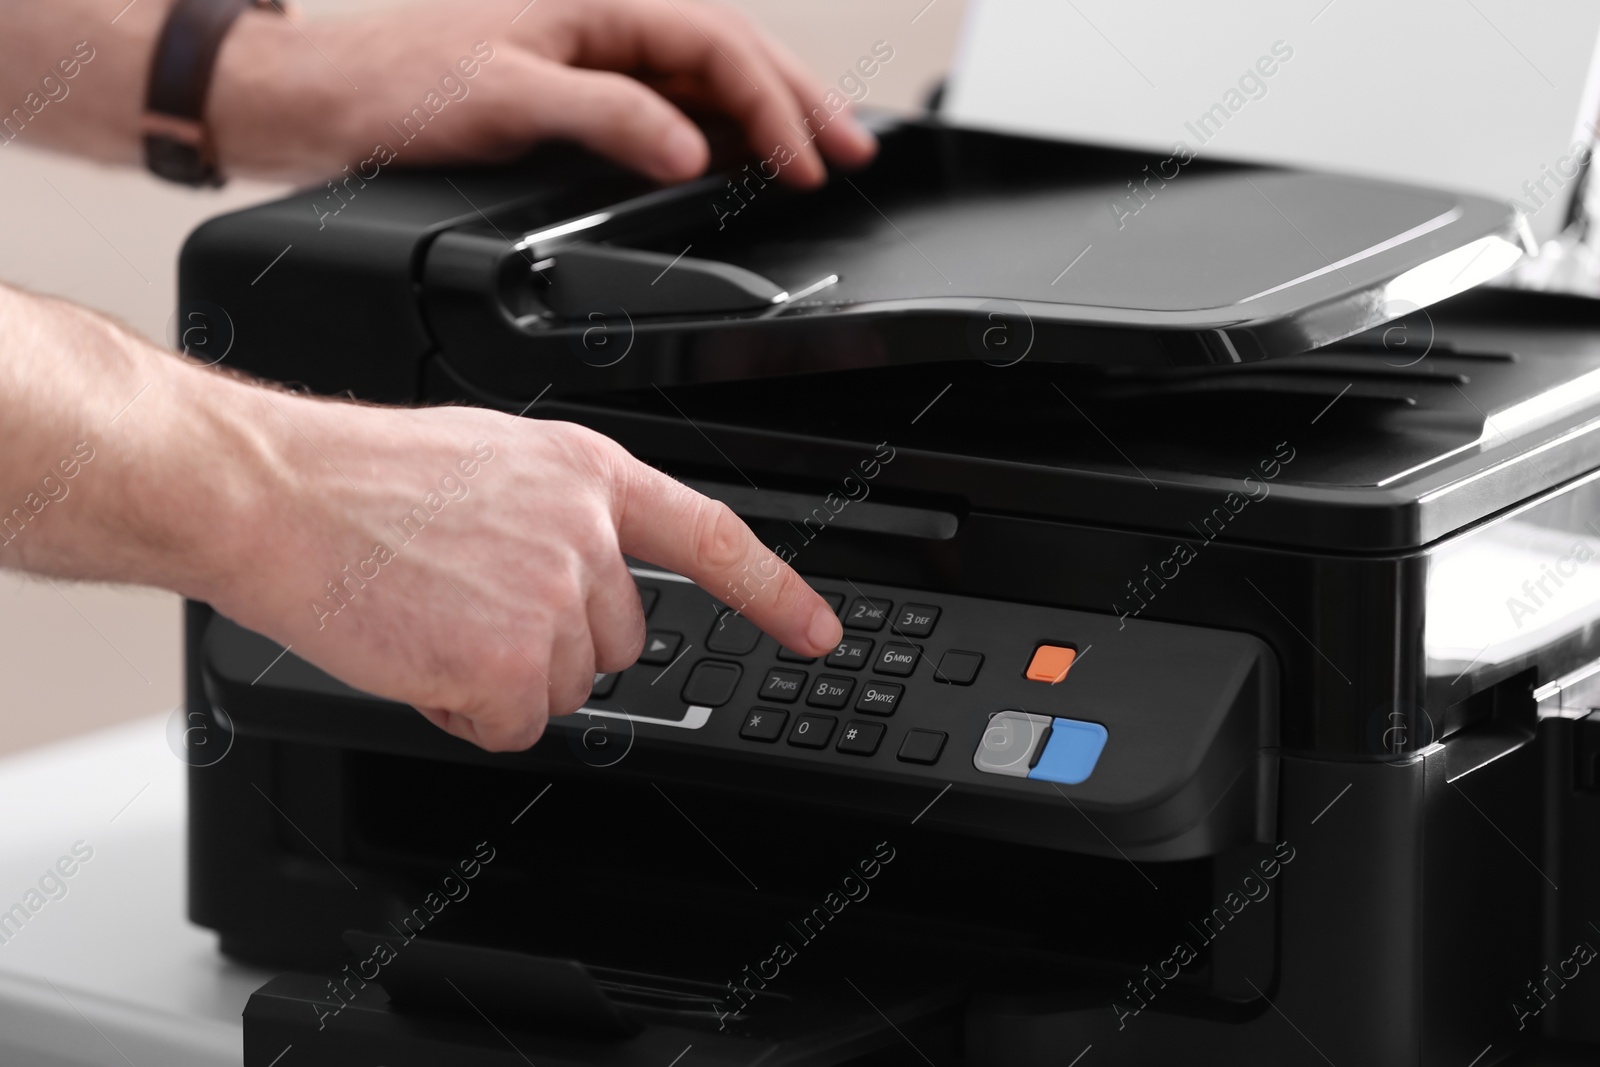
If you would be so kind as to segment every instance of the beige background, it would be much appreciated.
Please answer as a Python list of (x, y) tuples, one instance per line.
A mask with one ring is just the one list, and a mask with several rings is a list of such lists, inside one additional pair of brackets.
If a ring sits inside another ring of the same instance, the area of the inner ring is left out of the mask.
[[(168, 185), (134, 171), (108, 168), (32, 151), (20, 140), (0, 152), (0, 281), (65, 296), (118, 317), (152, 338), (164, 338), (175, 295), (175, 257), (185, 235), (206, 217), (280, 194), (278, 187), (237, 181), (221, 191), (197, 192)], [(180, 701), (180, 603), (175, 596), (158, 591), (43, 581), (0, 569), (0, 754), (89, 729), (170, 709)], [(895, 47), (895, 57), (871, 83), (865, 104), (899, 110), (916, 110), (948, 65), (960, 23), (962, 0), (737, 0), (732, 4), (748, 12), (798, 51), (824, 81), (834, 81), (880, 38)], [(393, 6), (379, 2), (304, 0), (309, 18), (357, 8)], [(59, 119), (70, 117), (70, 97)]]

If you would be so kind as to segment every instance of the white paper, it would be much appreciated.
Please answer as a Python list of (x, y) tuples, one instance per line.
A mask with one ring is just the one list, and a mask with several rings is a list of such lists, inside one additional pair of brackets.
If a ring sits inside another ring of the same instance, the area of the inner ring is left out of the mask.
[(1588, 143), (1600, 98), (1600, 4), (1590, 0), (1331, 0), (1143, 0), (970, 0), (966, 27), (946, 95), (945, 116), (954, 124), (1137, 148), (1164, 160), (1180, 142), (1200, 158), (1275, 162), (1388, 178), (1518, 200), (1541, 239), (1560, 229), (1575, 182), (1574, 142)]

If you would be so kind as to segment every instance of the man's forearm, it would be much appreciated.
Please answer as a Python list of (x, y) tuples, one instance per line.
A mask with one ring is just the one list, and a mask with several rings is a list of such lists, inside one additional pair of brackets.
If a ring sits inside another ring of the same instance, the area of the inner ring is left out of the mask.
[(0, 287), (0, 439), (6, 443), (0, 466), (0, 564), (65, 577), (121, 581), (160, 586), (201, 597), (211, 596), (226, 568), (217, 561), (217, 544), (238, 538), (251, 497), (267, 491), (273, 443), (253, 422), (240, 422), (236, 395), (251, 388), (161, 351), (103, 317), (62, 302)]
[(410, 410), (366, 406), (292, 395), (183, 361), (88, 311), (0, 288), (0, 565), (54, 575), (155, 585), (200, 599), (354, 686), (416, 706), (439, 726), (488, 748), (524, 748), (539, 736), (547, 715), (571, 712), (585, 700), (594, 673), (621, 670), (637, 657), (645, 629), (638, 594), (622, 560), (624, 552), (691, 577), (794, 650), (813, 657), (831, 649), (841, 633), (833, 611), (727, 509), (637, 461), (613, 442), (581, 427), (461, 407)]
[(171, 0), (138, 0), (122, 10), (123, 0), (53, 0), (47, 3), (0, 3), (0, 149), (10, 144), (32, 144), (112, 162), (132, 162), (138, 158), (140, 115), (154, 42)]

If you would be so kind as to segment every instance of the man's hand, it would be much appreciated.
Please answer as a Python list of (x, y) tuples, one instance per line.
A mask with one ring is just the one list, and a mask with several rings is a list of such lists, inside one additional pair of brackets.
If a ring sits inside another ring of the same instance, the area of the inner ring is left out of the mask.
[[(436, 3), (350, 19), (292, 24), (280, 14), (256, 13), (242, 17), (220, 54), (208, 112), (224, 172), (323, 176), (372, 156), (377, 143), (389, 146), (403, 165), (505, 159), (546, 138), (570, 139), (665, 183), (690, 179), (704, 171), (710, 158), (706, 138), (677, 105), (714, 109), (739, 123), (758, 159), (774, 159), (783, 178), (802, 188), (824, 180), (824, 157), (847, 168), (867, 162), (876, 143), (834, 96), (835, 114), (824, 103), (825, 93), (794, 56), (733, 10), (686, 0), (443, 0)], [(421, 106), (426, 127), (412, 139), (403, 121)], [(430, 92), (437, 112), (423, 105)]]
[[(623, 562), (623, 552), (690, 577), (708, 591), (743, 607), (743, 614), (786, 646), (810, 656), (826, 653), (840, 640), (840, 623), (825, 602), (765, 547), (730, 510), (641, 463), (609, 439), (576, 425), (515, 418), (468, 407), (399, 411), (283, 397), (243, 385), (232, 390), (235, 414), (280, 431), (268, 465), (279, 484), (241, 514), (228, 542), (251, 545), (251, 565), (240, 567), (212, 597), (215, 607), (360, 688), (412, 704), (438, 726), (488, 749), (524, 749), (539, 738), (548, 716), (576, 711), (588, 695), (595, 672), (619, 671), (636, 661), (646, 632), (639, 593)], [(268, 516), (295, 514), (288, 531)]]
[(8, 443), (0, 467), (0, 512), (14, 520), (0, 539), (0, 564), (54, 575), (157, 585), (203, 600), (354, 686), (414, 706), (449, 732), (492, 750), (523, 749), (538, 739), (549, 715), (574, 712), (588, 695), (594, 672), (620, 670), (638, 657), (645, 629), (638, 593), (622, 559), (623, 552), (692, 578), (793, 650), (810, 657), (828, 652), (840, 640), (840, 624), (824, 601), (759, 542), (732, 512), (632, 458), (610, 439), (573, 425), (516, 418), (475, 408), (391, 409), (295, 396), (184, 363), (88, 312), (0, 288), (0, 439)]
[[(242, 14), (223, 43), (213, 75), (206, 113), (224, 175), (321, 179), (376, 157), (402, 166), (512, 158), (546, 139), (570, 139), (663, 182), (688, 180), (707, 168), (707, 139), (680, 108), (723, 116), (742, 128), (749, 151), (778, 167), (779, 179), (806, 188), (824, 180), (823, 158), (846, 168), (866, 163), (876, 151), (876, 140), (852, 118), (843, 96), (823, 92), (795, 57), (734, 11), (693, 0), (435, 0), (356, 17), (294, 21), (274, 10)], [(28, 142), (115, 162), (139, 162), (141, 121), (150, 60), (171, 0), (140, 0), (108, 22), (103, 0), (53, 0), (49, 3), (0, 3), (0, 92), (5, 100), (72, 99), (42, 114), (26, 130)]]

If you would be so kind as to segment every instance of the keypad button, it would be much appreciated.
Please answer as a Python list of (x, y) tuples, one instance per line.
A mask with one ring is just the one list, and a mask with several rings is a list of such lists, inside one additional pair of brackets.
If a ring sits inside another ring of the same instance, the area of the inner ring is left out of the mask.
[(880, 744), (886, 728), (882, 723), (853, 720), (846, 723), (836, 747), (837, 751), (852, 754), (869, 756), (874, 754)]
[(835, 709), (842, 708), (847, 705), (855, 684), (854, 678), (829, 675), (820, 675), (811, 686), (807, 698), (807, 704), (814, 706)]
[(872, 714), (887, 716), (893, 714), (903, 693), (904, 688), (901, 684), (881, 682), (875, 680), (865, 683), (855, 704), (855, 710)]
[(984, 657), (978, 653), (951, 649), (943, 654), (934, 673), (934, 678), (938, 681), (961, 685), (970, 685), (975, 679)]
[[(812, 664), (816, 662), (816, 657), (803, 656), (788, 649), (780, 646), (777, 653), (777, 657), (780, 661), (801, 664)], [(839, 614), (845, 602), (845, 595), (835, 592), (823, 592), (819, 593), (835, 614)]]
[(773, 669), (767, 674), (760, 691), (760, 699), (790, 703), (794, 703), (805, 690), (807, 677), (806, 672), (780, 669)]
[(1051, 733), (1028, 775), (1030, 779), (1073, 785), (1083, 782), (1091, 775), (1107, 743), (1108, 732), (1102, 724), (1062, 718), (1054, 718)]
[(594, 674), (594, 679), (591, 689), (591, 697), (599, 699), (609, 697), (614, 690), (620, 675), (616, 673), (602, 674)]
[(742, 615), (729, 611), (721, 614), (713, 624), (706, 641), (706, 648), (714, 652), (733, 655), (743, 655), (752, 652), (761, 638), (761, 630)]
[(782, 734), (788, 715), (786, 711), (778, 709), (755, 707), (748, 712), (740, 729), (739, 736), (746, 739), (770, 742), (776, 741)]
[(643, 649), (639, 657), (640, 664), (659, 665), (670, 663), (678, 653), (683, 640), (681, 633), (665, 631), (649, 630), (646, 635)]
[(742, 672), (738, 665), (714, 660), (703, 660), (695, 665), (682, 691), (681, 698), (687, 704), (708, 707), (717, 707), (728, 702), (731, 698)]
[(1037, 647), (1025, 673), (1025, 677), (1031, 680), (1053, 684), (1059, 683), (1065, 679), (1077, 656), (1076, 650), (1070, 647), (1047, 644), (1043, 644)]
[(942, 610), (934, 605), (906, 603), (896, 613), (892, 629), (897, 633), (905, 637), (924, 638), (930, 636)]
[(826, 660), (826, 665), (836, 668), (859, 670), (869, 662), (874, 642), (869, 638), (844, 637)]
[(1050, 733), (1052, 722), (1051, 717), (1006, 709), (991, 716), (974, 756), (974, 767), (983, 772), (1014, 777), (1028, 777), (1041, 744)]
[(647, 619), (659, 599), (659, 589), (648, 586), (638, 586), (643, 612)]
[(802, 714), (798, 718), (788, 737), (789, 744), (801, 747), (814, 748), (826, 748), (837, 721), (834, 717), (808, 714)]
[(892, 605), (891, 601), (858, 596), (851, 604), (843, 620), (844, 625), (851, 628), (873, 631), (881, 630), (889, 616)]
[(920, 654), (920, 649), (916, 646), (897, 643), (886, 643), (878, 655), (874, 667), (874, 671), (895, 676), (908, 676), (912, 674)]
[(899, 761), (931, 765), (937, 762), (947, 738), (944, 732), (915, 729), (908, 732), (896, 756)]

